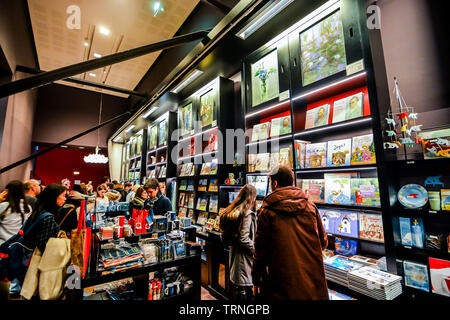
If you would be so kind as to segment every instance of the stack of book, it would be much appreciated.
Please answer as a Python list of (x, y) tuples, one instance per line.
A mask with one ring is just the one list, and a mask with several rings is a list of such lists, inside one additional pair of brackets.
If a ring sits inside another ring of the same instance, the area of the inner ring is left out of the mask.
[(401, 277), (396, 275), (381, 271), (368, 266), (363, 267), (352, 271), (348, 273), (349, 288), (363, 294), (378, 300), (392, 300), (402, 293)]
[(335, 282), (344, 286), (348, 287), (349, 280), (348, 279), (348, 273), (351, 271), (356, 270), (364, 266), (363, 265), (354, 261), (350, 261), (347, 257), (340, 255), (336, 255), (324, 260), (325, 271), (326, 279)]

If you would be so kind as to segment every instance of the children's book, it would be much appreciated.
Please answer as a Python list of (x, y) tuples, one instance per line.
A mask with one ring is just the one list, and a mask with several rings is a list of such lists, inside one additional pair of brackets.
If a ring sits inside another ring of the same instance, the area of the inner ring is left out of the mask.
[(209, 186), (208, 191), (213, 192), (218, 192), (218, 180), (216, 179), (211, 179), (210, 182)]
[(305, 194), (312, 202), (317, 203), (324, 203), (325, 192), (324, 185), (324, 179), (303, 179), (302, 182), (301, 188), (302, 188)]
[(384, 242), (384, 234), (383, 229), (382, 216), (379, 214), (359, 213), (359, 238), (361, 239), (379, 242)]
[(198, 198), (197, 207), (198, 210), (206, 211), (207, 209), (208, 200), (208, 196), (204, 194), (205, 195), (202, 195)]
[(351, 165), (357, 165), (372, 164), (376, 163), (375, 149), (373, 139), (373, 134), (358, 136), (352, 138), (352, 150)]
[(336, 212), (330, 210), (324, 209), (319, 209), (319, 214), (321, 217), (322, 224), (324, 228), (327, 233), (334, 233), (336, 220), (339, 215), (337, 215), (333, 214)]
[(186, 194), (184, 193), (180, 193), (179, 201), (178, 205), (181, 207), (185, 206), (184, 205), (185, 199), (184, 201)]
[(268, 171), (269, 169), (270, 153), (261, 153), (263, 154), (258, 154), (256, 160), (255, 171)]
[(258, 132), (258, 140), (262, 140), (270, 138), (269, 137), (270, 122), (265, 122), (260, 125)]
[(184, 190), (182, 191), (186, 190), (187, 184), (187, 180), (181, 180), (179, 190)]
[(183, 207), (180, 207), (179, 211), (178, 212), (178, 216), (179, 218), (184, 217), (186, 217), (187, 211), (187, 209)]
[(251, 140), (252, 142), (254, 141), (258, 141), (259, 139), (259, 133), (261, 125), (262, 124), (257, 124), (253, 126), (252, 131), (252, 136)]
[(352, 237), (354, 238), (358, 238), (359, 234), (358, 214), (352, 212), (340, 211), (340, 215), (337, 219), (335, 223), (335, 234)]
[(269, 170), (271, 170), (277, 166), (279, 165), (279, 161), (280, 155), (279, 153), (271, 153), (270, 156), (269, 166)]
[(187, 186), (186, 190), (189, 191), (194, 191), (194, 180), (188, 180)]
[(351, 180), (351, 198), (352, 204), (366, 206), (376, 207), (380, 207), (380, 194), (379, 187), (378, 178), (355, 178)]
[(412, 246), (412, 241), (411, 226), (411, 222), (410, 218), (404, 217), (399, 217), (399, 223), (401, 240), (401, 244), (404, 245), (408, 246)]
[(218, 167), (218, 163), (217, 159), (213, 159), (211, 163), (210, 164), (210, 173), (208, 174), (213, 175), (217, 174)]
[(306, 145), (310, 143), (309, 141), (295, 140), (294, 141), (295, 157), (295, 161), (296, 169), (301, 169), (305, 168), (305, 167)]
[(327, 167), (333, 167), (350, 166), (351, 150), (351, 139), (344, 139), (342, 140), (328, 141), (327, 148)]
[(326, 167), (327, 142), (322, 143), (307, 144), (306, 147), (306, 151), (305, 160), (306, 168), (311, 168)]
[(292, 148), (290, 147), (286, 148), (282, 148), (280, 149), (278, 162), (279, 166), (286, 166), (289, 168), (293, 168), (292, 153)]
[(275, 137), (291, 133), (291, 119), (290, 115), (278, 118), (272, 119), (271, 124), (271, 128), (270, 135), (271, 137)]
[(201, 211), (200, 213), (199, 211), (198, 217), (196, 223), (199, 225), (205, 225), (208, 219), (208, 212), (206, 211)]
[(432, 292), (438, 294), (445, 296), (450, 297), (450, 261), (439, 259), (429, 257), (430, 277), (431, 278)]
[(192, 192), (190, 195), (189, 193), (188, 203), (187, 207), (193, 209), (194, 207), (194, 198), (195, 196)]
[(256, 171), (257, 155), (258, 154), (248, 154), (248, 172), (254, 172)]
[(307, 110), (306, 115), (305, 129), (308, 129), (321, 126), (328, 125), (329, 123), (329, 111), (330, 107), (329, 103), (324, 105), (320, 106), (313, 109)]
[(208, 180), (206, 179), (201, 179), (199, 180), (198, 191), (205, 191), (207, 190)]
[(209, 207), (209, 211), (217, 213), (218, 211), (218, 195), (211, 195), (210, 200)]
[(324, 174), (325, 186), (325, 202), (332, 204), (351, 204), (351, 178), (355, 175), (350, 173), (349, 174), (345, 173), (346, 174)]
[(333, 116), (332, 123), (335, 123), (355, 118), (363, 116), (363, 112), (364, 92), (359, 93), (355, 94), (345, 98), (335, 101), (333, 107)]
[(441, 207), (443, 211), (449, 211), (450, 209), (450, 189), (441, 189)]
[(405, 285), (411, 287), (428, 292), (429, 292), (429, 286), (428, 269), (426, 265), (413, 262), (405, 260), (403, 263), (403, 267), (404, 279)]
[(280, 135), (280, 130), (281, 126), (282, 118), (275, 118), (271, 120), (270, 133), (270, 137), (276, 137)]
[(336, 254), (347, 256), (352, 256), (356, 254), (358, 249), (358, 242), (354, 240), (346, 239), (338, 237), (336, 237), (335, 240), (335, 250)]

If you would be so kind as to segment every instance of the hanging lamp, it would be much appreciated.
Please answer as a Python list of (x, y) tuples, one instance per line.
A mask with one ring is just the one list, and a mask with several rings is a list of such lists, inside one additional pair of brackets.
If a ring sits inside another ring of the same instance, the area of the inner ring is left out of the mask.
[[(108, 158), (102, 154), (98, 154), (99, 149), (100, 129), (100, 127), (97, 131), (97, 145), (95, 149), (95, 153), (89, 155), (84, 157), (84, 161), (87, 163), (103, 163), (103, 164), (108, 162)], [(101, 121), (102, 105), (102, 92), (101, 95), (99, 113), (99, 119), (98, 123), (100, 126)]]

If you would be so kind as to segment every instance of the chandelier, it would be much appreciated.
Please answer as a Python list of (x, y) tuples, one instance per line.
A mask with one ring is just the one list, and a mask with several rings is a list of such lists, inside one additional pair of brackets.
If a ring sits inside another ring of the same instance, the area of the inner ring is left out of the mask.
[[(95, 149), (95, 155), (94, 153), (84, 157), (84, 161), (87, 163), (102, 163), (104, 164), (108, 162), (108, 158), (107, 157), (103, 155), (98, 153), (99, 149), (99, 139), (100, 127), (97, 131), (97, 145)], [(102, 93), (101, 95), (99, 113), (99, 126), (101, 122), (102, 104)]]

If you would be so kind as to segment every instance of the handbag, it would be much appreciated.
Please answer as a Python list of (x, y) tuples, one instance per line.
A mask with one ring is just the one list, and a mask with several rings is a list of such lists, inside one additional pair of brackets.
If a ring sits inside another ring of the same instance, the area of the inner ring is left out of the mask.
[(134, 234), (141, 234), (146, 233), (150, 226), (149, 226), (147, 221), (146, 220), (148, 216), (148, 211), (143, 209), (133, 209), (132, 216), (132, 225), (134, 232)]
[(38, 293), (39, 275), (39, 266), (42, 256), (41, 251), (36, 247), (34, 251), (24, 280), (20, 294), (24, 299), (29, 300)]
[(56, 300), (62, 295), (65, 285), (67, 273), (67, 267), (71, 259), (71, 241), (66, 236), (65, 231), (60, 231), (57, 238), (50, 238), (47, 243), (46, 248), (40, 260), (39, 267), (39, 296), (41, 300)]
[(72, 264), (79, 267), (81, 271), (82, 278), (84, 278), (86, 274), (88, 263), (90, 251), (91, 237), (91, 228), (86, 228), (86, 200), (81, 202), (80, 212), (77, 229), (72, 230), (71, 235), (71, 260)]

